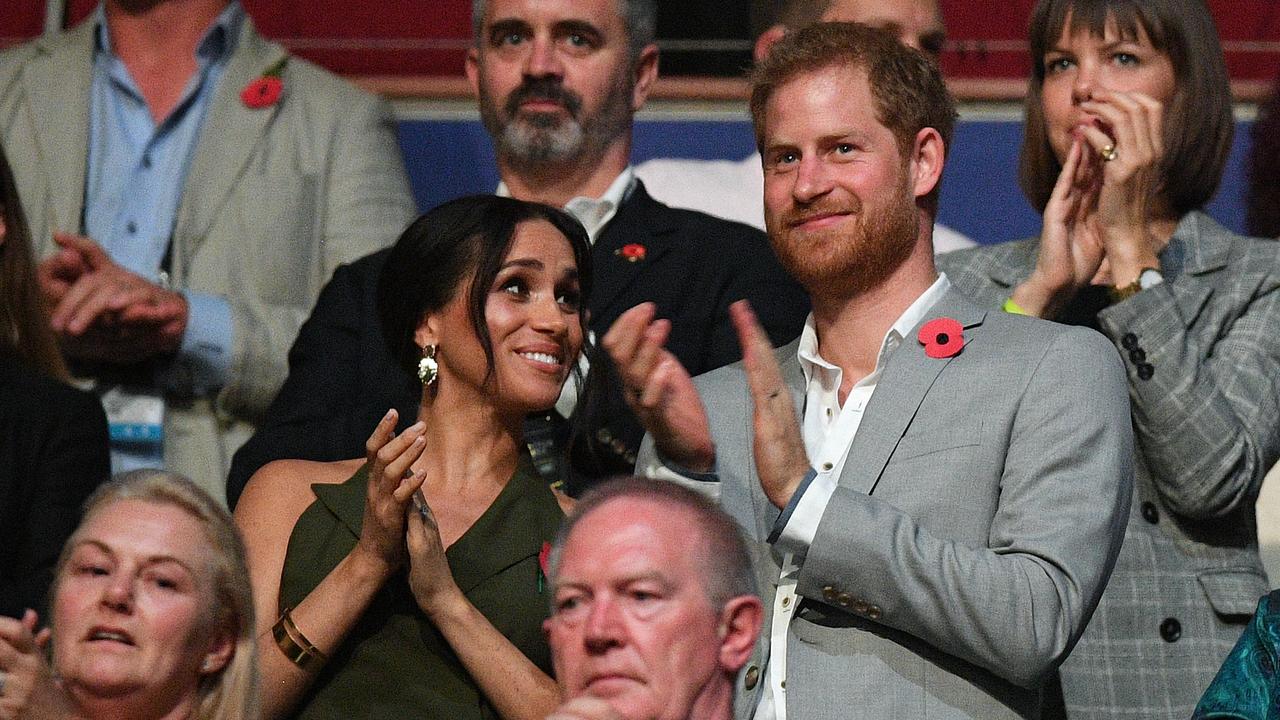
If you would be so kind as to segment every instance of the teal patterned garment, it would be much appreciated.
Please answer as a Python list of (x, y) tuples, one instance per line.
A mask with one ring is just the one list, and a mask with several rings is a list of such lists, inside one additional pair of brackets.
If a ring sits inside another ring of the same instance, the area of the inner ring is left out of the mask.
[(1263, 597), (1252, 620), (1201, 699), (1193, 715), (1193, 720), (1213, 718), (1239, 718), (1245, 720), (1280, 720), (1280, 683), (1276, 682), (1277, 652), (1280, 647), (1280, 588)]

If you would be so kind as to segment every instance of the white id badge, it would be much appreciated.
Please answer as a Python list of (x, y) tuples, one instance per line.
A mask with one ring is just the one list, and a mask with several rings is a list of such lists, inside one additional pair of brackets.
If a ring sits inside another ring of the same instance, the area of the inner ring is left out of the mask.
[(111, 445), (116, 446), (132, 446), (141, 450), (151, 446), (159, 448), (163, 441), (164, 401), (158, 392), (135, 387), (127, 388), (116, 384), (100, 396), (108, 419)]

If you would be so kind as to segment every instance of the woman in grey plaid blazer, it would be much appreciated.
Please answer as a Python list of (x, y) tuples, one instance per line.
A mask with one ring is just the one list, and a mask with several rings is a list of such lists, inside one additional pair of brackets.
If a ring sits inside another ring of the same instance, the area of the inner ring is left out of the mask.
[(1202, 0), (1040, 0), (1032, 16), (1030, 45), (1034, 68), (1027, 100), (1021, 179), (1025, 194), (1044, 215), (1042, 237), (942, 255), (938, 263), (959, 289), (1006, 310), (1093, 326), (1112, 340), (1127, 366), (1136, 447), (1134, 503), (1123, 548), (1106, 592), (1085, 634), (1061, 669), (1064, 700), (1071, 718), (1187, 718), (1268, 587), (1257, 552), (1254, 505), (1263, 477), (1280, 455), (1280, 243), (1236, 236), (1199, 211), (1216, 190), (1231, 142), (1232, 116), (1227, 74), (1214, 24)]

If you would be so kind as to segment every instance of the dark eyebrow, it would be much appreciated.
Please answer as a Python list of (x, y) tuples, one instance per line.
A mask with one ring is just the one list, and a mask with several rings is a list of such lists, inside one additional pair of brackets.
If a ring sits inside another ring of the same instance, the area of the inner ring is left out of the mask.
[(500, 270), (504, 270), (508, 268), (515, 267), (528, 268), (538, 270), (542, 270), (545, 266), (543, 262), (535, 258), (515, 258), (505, 262), (500, 266)]

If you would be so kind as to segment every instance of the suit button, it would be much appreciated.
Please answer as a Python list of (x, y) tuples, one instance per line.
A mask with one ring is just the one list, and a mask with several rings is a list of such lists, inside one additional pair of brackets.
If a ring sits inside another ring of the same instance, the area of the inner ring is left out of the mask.
[(753, 665), (746, 671), (744, 678), (744, 686), (746, 690), (752, 690), (758, 684), (759, 676), (759, 670), (757, 666)]
[(822, 590), (822, 594), (824, 599), (829, 602), (834, 602), (837, 597), (837, 592), (833, 586), (827, 585)]
[(1159, 631), (1163, 640), (1169, 643), (1177, 642), (1180, 639), (1182, 632), (1181, 624), (1176, 618), (1167, 618), (1159, 625)]
[(636, 454), (632, 452), (627, 452), (624, 457), (625, 462), (633, 466), (636, 464)]
[(1138, 339), (1136, 335), (1130, 332), (1123, 335), (1121, 341), (1122, 347), (1128, 350), (1132, 350), (1138, 347)]
[(844, 607), (848, 607), (853, 602), (853, 598), (849, 593), (845, 592), (838, 593), (837, 600), (838, 604)]
[(610, 444), (611, 449), (620, 456), (624, 455), (627, 450), (626, 444), (620, 439), (614, 438)]
[(1137, 374), (1140, 379), (1144, 381), (1148, 380), (1154, 375), (1154, 369), (1152, 365), (1147, 363), (1141, 363), (1137, 369)]
[(611, 442), (613, 438), (610, 431), (606, 428), (600, 428), (596, 433), (596, 439), (601, 443), (607, 445)]
[(852, 608), (856, 613), (861, 614), (866, 614), (868, 611), (870, 606), (867, 603), (860, 600), (857, 600), (853, 602)]
[(1130, 351), (1129, 356), (1132, 362), (1136, 365), (1143, 363), (1146, 359), (1145, 351), (1141, 348), (1135, 348)]
[(1152, 524), (1157, 524), (1159, 520), (1159, 514), (1158, 510), (1153, 503), (1149, 501), (1144, 501), (1141, 506), (1141, 512), (1143, 519)]
[(881, 608), (875, 605), (871, 605), (867, 612), (867, 617), (873, 620), (877, 620), (881, 617), (882, 613)]

